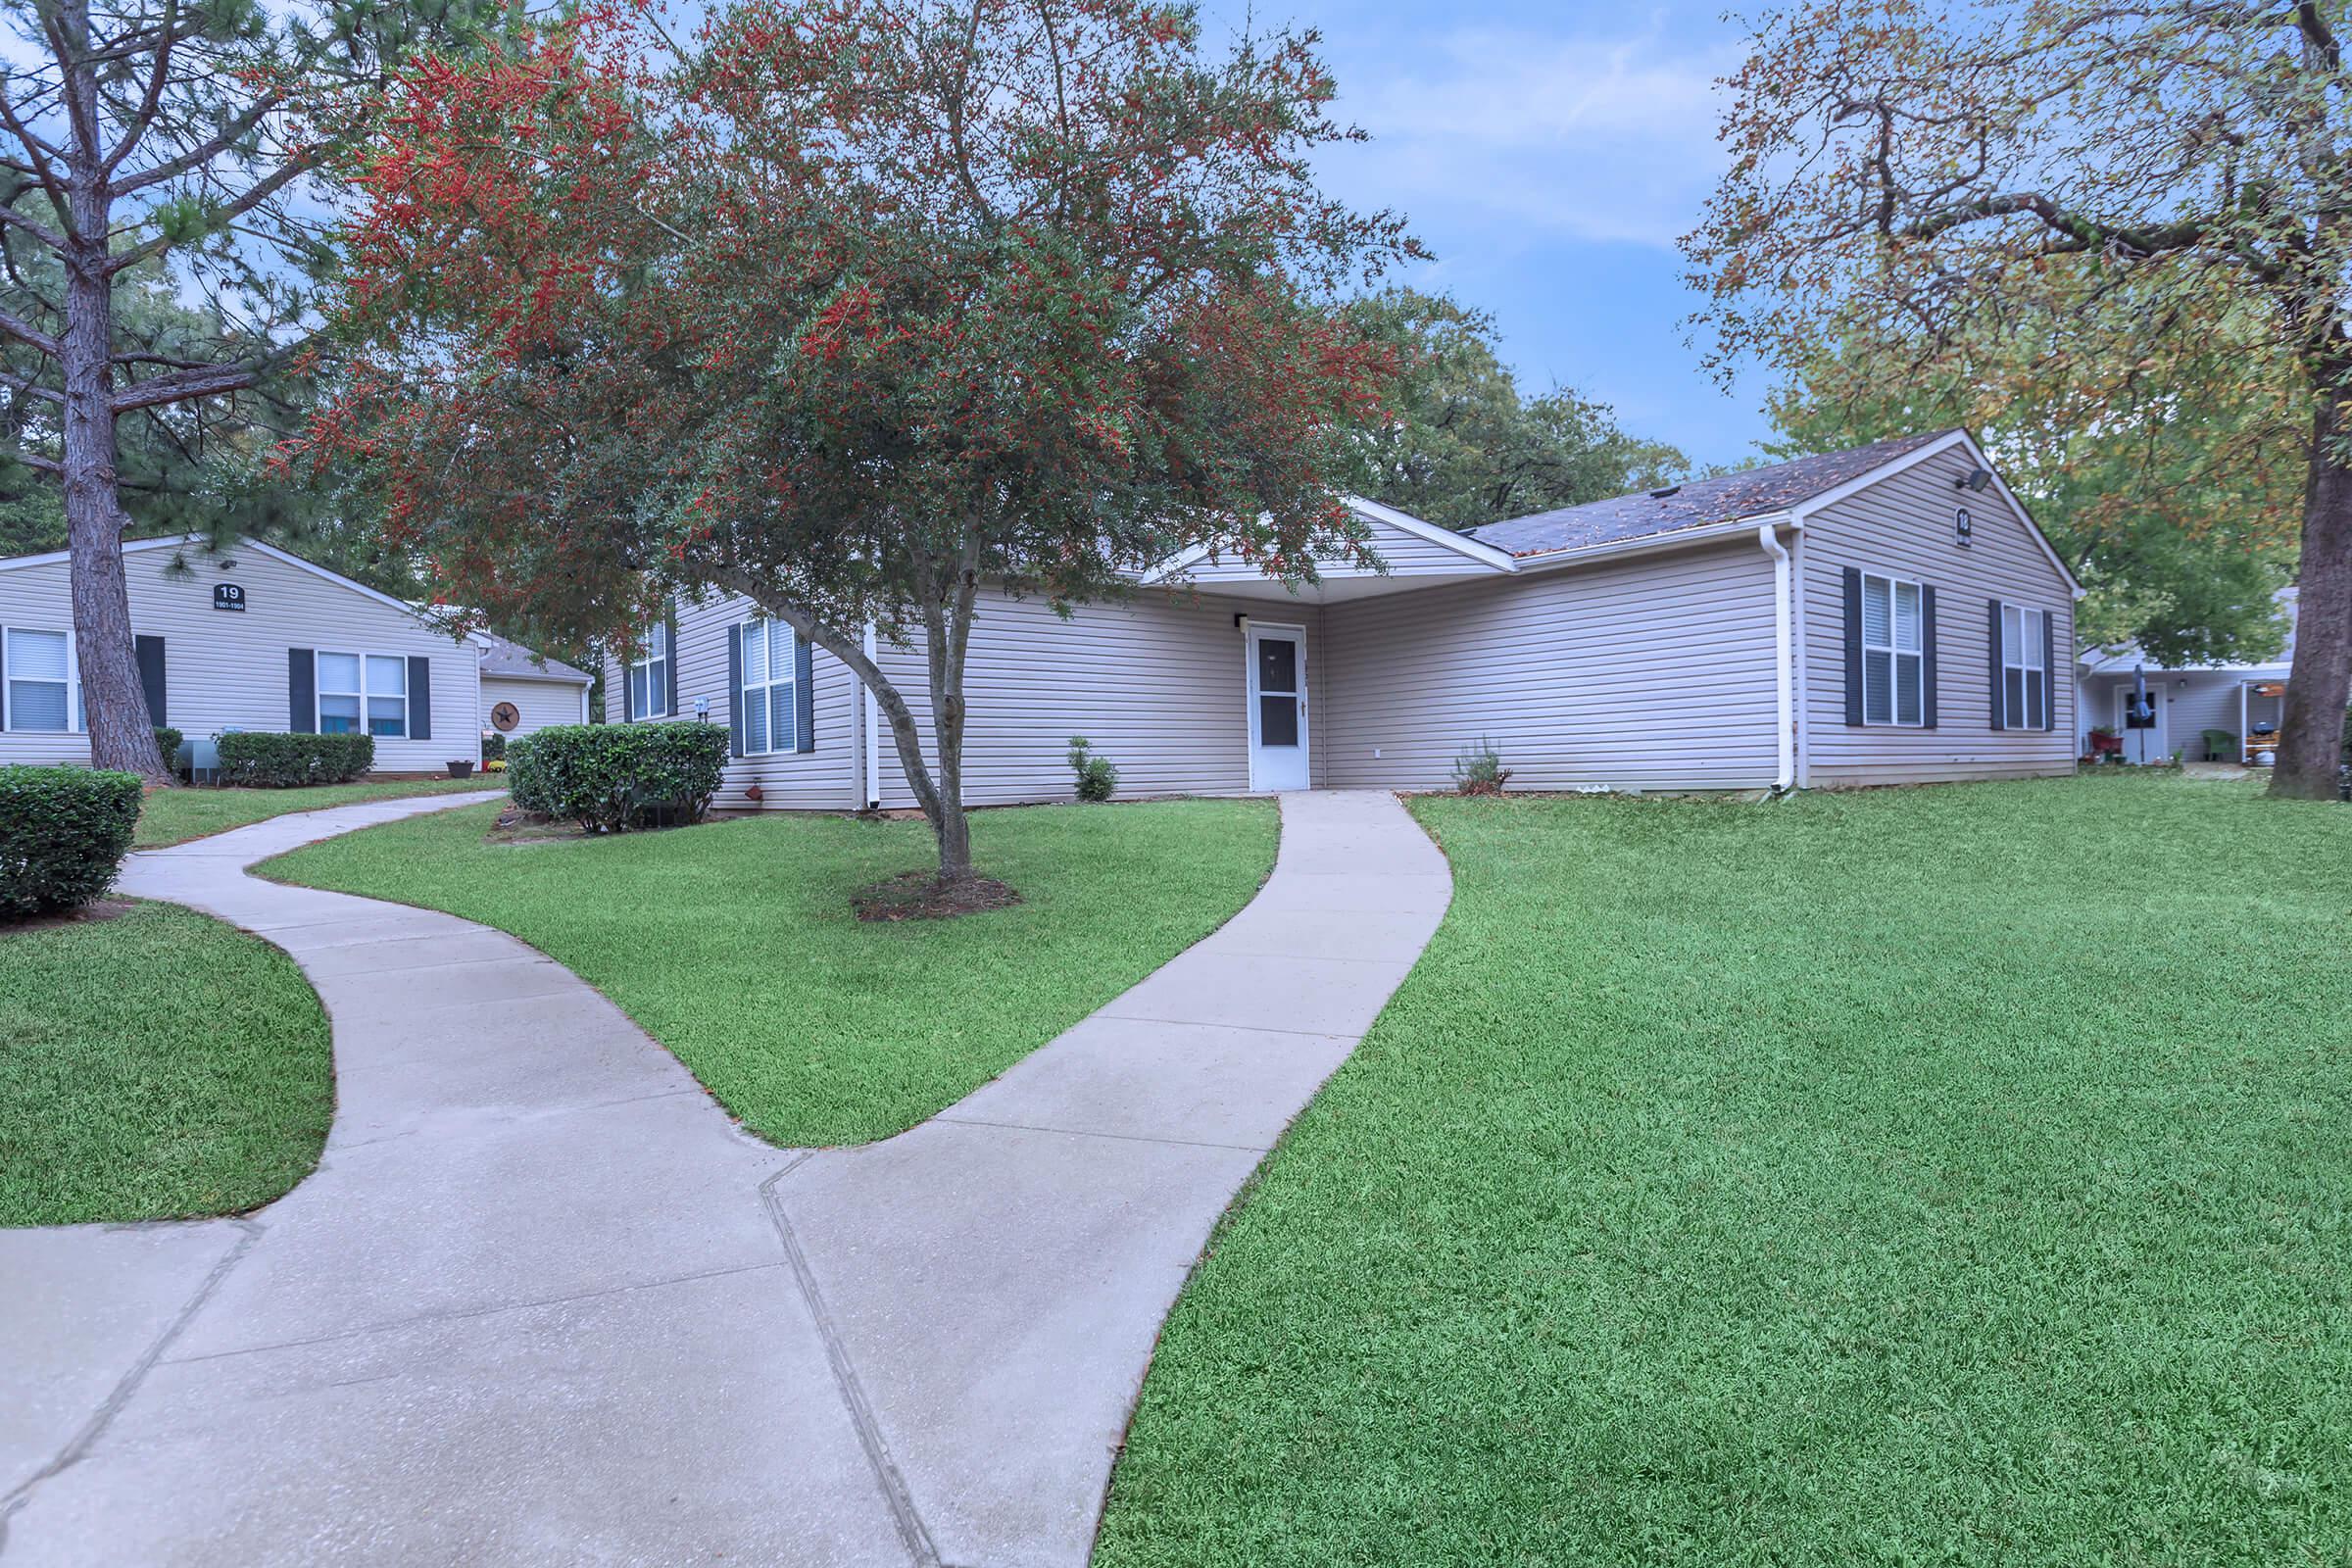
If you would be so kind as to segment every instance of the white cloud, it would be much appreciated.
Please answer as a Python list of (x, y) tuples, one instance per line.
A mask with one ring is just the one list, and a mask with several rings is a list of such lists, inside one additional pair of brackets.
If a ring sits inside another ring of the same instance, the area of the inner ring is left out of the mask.
[(1340, 113), (1372, 133), (1373, 141), (1335, 157), (1334, 173), (1382, 191), (1379, 204), (1418, 212), (1441, 206), (1476, 206), (1556, 237), (1666, 247), (1690, 227), (1726, 160), (1715, 136), (1723, 100), (1716, 79), (1739, 61), (1738, 46), (1720, 35), (1701, 41), (1671, 35), (1654, 22), (1640, 31), (1614, 37), (1498, 29), (1462, 29), (1429, 40), (1419, 60), (1400, 66), (1394, 54), (1380, 64), (1357, 59), (1342, 69)]

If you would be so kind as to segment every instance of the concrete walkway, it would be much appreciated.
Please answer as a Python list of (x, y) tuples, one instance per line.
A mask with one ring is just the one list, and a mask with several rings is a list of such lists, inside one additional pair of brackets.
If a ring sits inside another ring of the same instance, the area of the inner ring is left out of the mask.
[(551, 1563), (1081, 1564), (1157, 1328), (1218, 1215), (1274, 1140), (1369, 1024), (1438, 924), (1451, 892), (1444, 859), (1389, 795), (1286, 796), (1279, 864), (1259, 898), (1224, 928), (957, 1105), (902, 1136), (855, 1151), (779, 1151), (741, 1134), (673, 1058), (569, 972), (504, 934), (447, 915), (247, 878), (244, 866), (307, 841), (488, 796), (379, 803), (277, 819), (129, 861), (123, 891), (185, 903), (260, 932), (302, 963), (332, 1016), (339, 1107), (320, 1169), (286, 1198), (244, 1220), (0, 1233), (0, 1564)]

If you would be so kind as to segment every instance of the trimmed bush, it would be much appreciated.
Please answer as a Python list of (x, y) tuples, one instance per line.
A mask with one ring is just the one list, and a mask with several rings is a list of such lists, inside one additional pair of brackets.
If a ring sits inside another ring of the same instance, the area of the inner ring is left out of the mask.
[(718, 788), (728, 755), (729, 737), (724, 726), (691, 721), (552, 726), (512, 743), (507, 752), (507, 777), (514, 806), (530, 813), (575, 821), (590, 832), (610, 832), (693, 822), (702, 818)]
[(299, 734), (245, 732), (219, 736), (220, 784), (230, 786), (283, 788), (353, 781), (368, 770), (373, 760), (373, 737), (366, 734)]
[(167, 772), (174, 771), (176, 755), (185, 738), (179, 730), (167, 726), (155, 726), (153, 732)]
[(481, 759), (484, 763), (503, 760), (506, 755), (508, 737), (506, 733), (491, 729), (482, 737)]
[(78, 906), (100, 896), (113, 884), (121, 859), (129, 848), (142, 802), (142, 779), (135, 773), (88, 768), (19, 766), (0, 767), (0, 912), (26, 916)]

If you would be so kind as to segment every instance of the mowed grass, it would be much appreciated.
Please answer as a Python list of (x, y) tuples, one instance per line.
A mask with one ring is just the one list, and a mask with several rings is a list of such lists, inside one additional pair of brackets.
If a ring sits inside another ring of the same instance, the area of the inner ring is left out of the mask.
[(134, 848), (147, 849), (165, 847), (283, 814), (368, 801), (503, 788), (503, 774), (461, 779), (383, 780), (285, 789), (218, 788), (184, 786), (153, 791), (146, 797), (134, 835)]
[(2263, 801), (2255, 785), (2092, 778), (1798, 798), (1782, 806), (1592, 800), (1415, 801), (1453, 861), (1458, 895), (1443, 930), (1370, 1036), (1291, 1132), (1190, 1283), (1162, 1338), (1113, 1487), (1097, 1561), (1108, 1568), (1255, 1564), (2315, 1564), (2352, 1561), (2352, 808)]
[(859, 923), (849, 906), (853, 890), (932, 859), (924, 823), (781, 814), (655, 833), (510, 845), (484, 844), (496, 807), (429, 815), (315, 845), (268, 863), (270, 876), (448, 910), (513, 932), (595, 984), (670, 1050), (751, 1129), (783, 1146), (845, 1145), (894, 1134), (961, 1098), (1214, 929), (1251, 898), (1273, 863), (1278, 818), (1270, 802), (1183, 802), (986, 810), (972, 815), (975, 864), (1020, 892), (1020, 906), (941, 921)]
[(328, 1027), (318, 1000), (290, 958), (253, 937), (186, 908), (141, 904), (116, 920), (0, 933), (0, 1226), (139, 1220), (234, 1212), (281, 1196), (316, 1165), (333, 1111)]

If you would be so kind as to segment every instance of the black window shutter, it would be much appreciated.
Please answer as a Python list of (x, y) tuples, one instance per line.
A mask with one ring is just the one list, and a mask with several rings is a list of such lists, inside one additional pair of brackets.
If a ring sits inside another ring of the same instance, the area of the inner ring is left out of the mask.
[(744, 756), (744, 672), (741, 622), (730, 626), (728, 630), (728, 685), (730, 756), (740, 758)]
[(668, 612), (664, 668), (667, 701), (665, 712), (674, 717), (680, 710), (679, 688), (679, 649), (678, 624), (674, 599)]
[(156, 636), (141, 635), (133, 637), (140, 678), (151, 725), (160, 727), (168, 725), (166, 699), (166, 656), (165, 639)]
[(814, 749), (812, 671), (812, 651), (809, 641), (794, 633), (795, 662), (795, 709), (797, 725), (796, 750), (801, 753), (811, 753)]
[(317, 733), (316, 666), (314, 650), (291, 647), (288, 651), (289, 733)]
[(1845, 723), (1850, 726), (1861, 726), (1864, 722), (1862, 637), (1862, 592), (1861, 573), (1858, 567), (1846, 566), (1841, 574), (1844, 614), (1843, 638), (1845, 702)]
[(1990, 728), (2000, 730), (2006, 727), (2004, 710), (2004, 666), (2002, 655), (2002, 607), (1999, 600), (1988, 600), (1988, 660), (1990, 706)]
[(431, 666), (429, 658), (412, 655), (407, 662), (409, 710), (409, 739), (427, 740), (432, 739), (432, 724), (430, 679)]
[(623, 721), (633, 721), (637, 716), (634, 707), (635, 690), (629, 650), (624, 645), (618, 656), (618, 678), (623, 700)]
[(1934, 587), (1922, 585), (1922, 627), (1923, 723), (1925, 728), (1934, 729), (1937, 724), (1936, 595)]
[(2054, 729), (2055, 710), (2054, 614), (2046, 612), (2042, 614), (2043, 632), (2043, 660), (2041, 676), (2043, 688), (2043, 730)]

